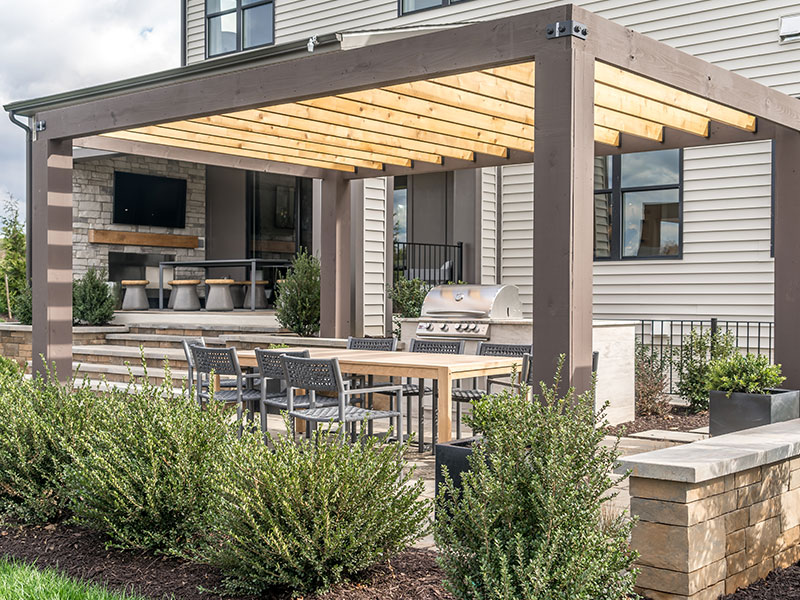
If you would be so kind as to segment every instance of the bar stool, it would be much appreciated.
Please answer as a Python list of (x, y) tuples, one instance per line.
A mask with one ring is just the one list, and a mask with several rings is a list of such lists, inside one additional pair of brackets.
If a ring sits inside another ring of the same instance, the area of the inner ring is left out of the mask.
[(196, 311), (201, 309), (196, 286), (200, 284), (200, 280), (173, 280), (167, 283), (173, 288), (172, 294), (174, 297), (173, 310), (180, 311)]
[(231, 279), (206, 279), (205, 282), (209, 287), (208, 294), (206, 300), (206, 311), (232, 311), (234, 307), (230, 291), (230, 286), (235, 282)]
[[(267, 308), (267, 305), (265, 291), (265, 287), (268, 282), (266, 281), (256, 281), (255, 290), (256, 295), (255, 302), (255, 309), (263, 309)], [(245, 287), (245, 294), (243, 308), (248, 309), (251, 307), (251, 286), (249, 281)]]
[(240, 309), (244, 307), (244, 303), (245, 293), (244, 286), (249, 285), (250, 282), (244, 281), (234, 281), (230, 288), (230, 292), (234, 308), (236, 309)]
[(120, 283), (125, 290), (123, 302), (122, 306), (122, 310), (128, 311), (141, 310), (149, 310), (149, 304), (145, 289), (149, 282), (148, 280), (124, 280)]

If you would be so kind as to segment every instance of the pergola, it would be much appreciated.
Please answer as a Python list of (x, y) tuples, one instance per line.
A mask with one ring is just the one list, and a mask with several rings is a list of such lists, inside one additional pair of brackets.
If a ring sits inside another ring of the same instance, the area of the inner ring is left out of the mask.
[(350, 333), (350, 187), (357, 179), (529, 162), (534, 162), (533, 359), (537, 378), (550, 380), (560, 354), (566, 354), (565, 376), (579, 390), (589, 388), (592, 350), (593, 162), (594, 156), (774, 138), (776, 356), (793, 385), (800, 385), (800, 352), (794, 351), (794, 340), (800, 338), (800, 238), (794, 230), (800, 221), (800, 104), (797, 100), (639, 34), (569, 4), (509, 18), (468, 25), (356, 49), (310, 54), (303, 58), (154, 83), (49, 106), (41, 102), (17, 103), (5, 108), (33, 117), (40, 129), (33, 144), (33, 248), (34, 356), (42, 354), (65, 375), (71, 368), (72, 145), (314, 177), (322, 180), (322, 334), (341, 337)]

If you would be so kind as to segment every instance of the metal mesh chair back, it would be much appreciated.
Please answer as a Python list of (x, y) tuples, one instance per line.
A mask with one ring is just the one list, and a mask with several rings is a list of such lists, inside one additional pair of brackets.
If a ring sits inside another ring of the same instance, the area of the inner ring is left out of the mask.
[(216, 375), (232, 375), (241, 376), (241, 371), (235, 349), (233, 348), (227, 348), (221, 349), (204, 347), (195, 345), (190, 347), (194, 354), (195, 364), (195, 370), (199, 373), (209, 373), (213, 371)]
[(442, 354), (463, 354), (464, 348), (464, 340), (424, 340), (413, 338), (410, 343), (409, 350), (411, 352)]
[(344, 386), (338, 361), (336, 358), (326, 359), (300, 358), (285, 355), (281, 357), (284, 367), (285, 379), (289, 387), (298, 388), (309, 390), (340, 393), (344, 391)]
[(477, 354), (483, 356), (508, 357), (521, 357), (526, 354), (531, 354), (532, 345), (516, 344), (505, 344), (485, 342), (480, 342), (478, 346)]
[(395, 351), (397, 346), (397, 339), (393, 337), (385, 338), (364, 338), (348, 337), (347, 349), (358, 350), (385, 351)]
[(309, 351), (307, 350), (288, 352), (280, 350), (265, 350), (256, 348), (255, 354), (261, 376), (267, 378), (272, 379), (283, 380), (285, 376), (282, 359), (282, 356), (288, 356), (304, 358), (309, 358)]
[(195, 362), (193, 353), (190, 346), (198, 346), (205, 347), (206, 345), (205, 341), (203, 337), (199, 337), (197, 338), (185, 338), (182, 340), (182, 344), (185, 354), (188, 366), (191, 371), (195, 368)]

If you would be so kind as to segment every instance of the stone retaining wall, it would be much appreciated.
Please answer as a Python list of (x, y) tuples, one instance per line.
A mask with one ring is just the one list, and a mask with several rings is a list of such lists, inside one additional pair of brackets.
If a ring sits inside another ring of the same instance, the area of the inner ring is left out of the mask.
[(687, 445), (629, 457), (623, 460), (623, 467), (634, 471), (630, 481), (631, 513), (639, 518), (632, 534), (632, 546), (639, 551), (637, 592), (654, 600), (676, 599), (713, 600), (765, 577), (773, 569), (787, 567), (800, 559), (800, 420), (758, 428)]
[[(0, 354), (4, 357), (16, 360), (20, 362), (26, 362), (32, 360), (32, 339), (31, 326), (16, 324), (0, 324)], [(106, 333), (117, 333), (127, 331), (127, 327), (73, 327), (73, 345), (85, 345), (104, 344)]]

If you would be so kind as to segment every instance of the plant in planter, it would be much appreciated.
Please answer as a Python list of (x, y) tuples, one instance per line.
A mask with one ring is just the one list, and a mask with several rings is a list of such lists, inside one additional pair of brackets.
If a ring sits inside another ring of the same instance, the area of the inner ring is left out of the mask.
[(284, 280), (277, 285), (276, 316), (282, 326), (303, 337), (312, 337), (318, 334), (320, 327), (320, 261), (315, 257), (308, 254), (303, 250), (295, 258), (291, 267)]
[(712, 362), (710, 366), (707, 387), (709, 395), (710, 425), (710, 434), (714, 436), (800, 417), (800, 391), (795, 391), (776, 389), (786, 379), (781, 374), (781, 365), (771, 364), (765, 355), (735, 353), (730, 357)]

